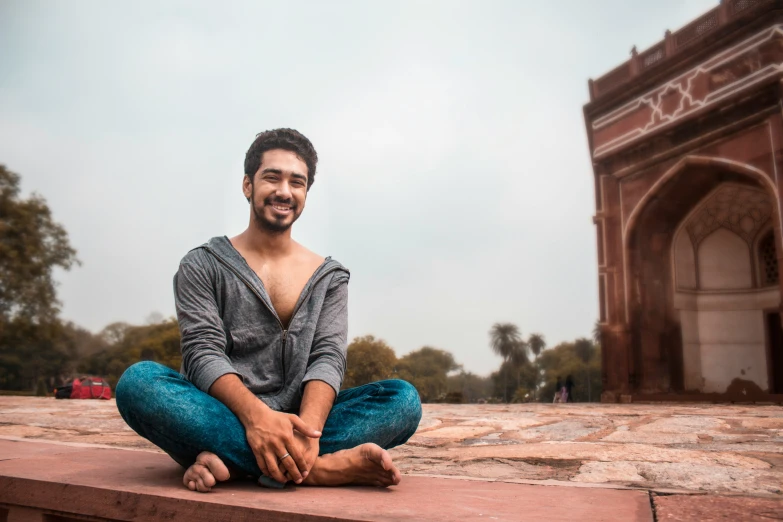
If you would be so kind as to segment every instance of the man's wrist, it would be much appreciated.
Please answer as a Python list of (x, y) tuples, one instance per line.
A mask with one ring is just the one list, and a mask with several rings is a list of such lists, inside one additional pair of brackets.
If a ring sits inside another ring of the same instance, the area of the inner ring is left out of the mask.
[(311, 428), (317, 431), (322, 431), (325, 424), (325, 419), (322, 419), (320, 415), (312, 414), (308, 414), (308, 412), (300, 412), (299, 417)]
[(251, 425), (256, 425), (262, 423), (265, 416), (274, 410), (271, 410), (262, 400), (257, 400), (244, 405), (246, 406), (236, 413), (240, 421), (246, 428)]

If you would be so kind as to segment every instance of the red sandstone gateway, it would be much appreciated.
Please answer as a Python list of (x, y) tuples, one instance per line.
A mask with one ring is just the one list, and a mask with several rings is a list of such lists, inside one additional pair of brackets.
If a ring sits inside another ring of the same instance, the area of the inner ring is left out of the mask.
[(642, 400), (714, 400), (783, 402), (783, 330), (781, 326), (783, 283), (778, 267), (783, 258), (783, 13), (781, 0), (722, 0), (719, 5), (641, 53), (633, 50), (631, 59), (589, 84), (591, 98), (584, 111), (595, 179), (599, 302), (604, 391), (601, 399), (608, 402)]

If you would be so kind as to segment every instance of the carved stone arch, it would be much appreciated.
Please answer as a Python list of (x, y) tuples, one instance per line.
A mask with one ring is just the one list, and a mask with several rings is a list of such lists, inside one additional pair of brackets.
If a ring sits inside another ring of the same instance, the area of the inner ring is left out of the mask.
[[(688, 156), (679, 161), (660, 177), (634, 208), (622, 229), (626, 299), (629, 320), (630, 350), (629, 380), (633, 389), (642, 393), (656, 393), (684, 390), (682, 339), (679, 314), (674, 305), (674, 265), (670, 262), (675, 234), (683, 220), (723, 184), (727, 186), (752, 187), (768, 194), (770, 203), (769, 216), (776, 224), (776, 233), (780, 234), (777, 190), (774, 181), (763, 171), (753, 166), (719, 158), (699, 156)], [(752, 244), (750, 235), (756, 227), (755, 223), (744, 236), (742, 227), (729, 224), (725, 227)], [(720, 227), (706, 231), (705, 238)]]
[(699, 166), (714, 167), (719, 170), (726, 170), (735, 172), (749, 177), (768, 189), (773, 197), (773, 201), (778, 201), (778, 192), (775, 182), (762, 170), (747, 164), (722, 158), (692, 155), (683, 158), (673, 166), (651, 187), (634, 208), (623, 226), (623, 244), (627, 246), (627, 239), (633, 231), (641, 213), (651, 200), (657, 197), (666, 185), (682, 172), (690, 167)]

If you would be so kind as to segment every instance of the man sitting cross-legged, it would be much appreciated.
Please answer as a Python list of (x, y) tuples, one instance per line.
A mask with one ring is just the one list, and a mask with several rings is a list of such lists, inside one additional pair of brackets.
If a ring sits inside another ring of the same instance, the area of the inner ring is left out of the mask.
[(309, 251), (291, 238), (291, 227), (304, 209), (306, 197), (315, 177), (317, 154), (308, 139), (294, 130), (280, 129), (259, 134), (246, 154), (243, 192), (250, 205), (250, 224), (244, 232), (234, 238), (216, 237), (185, 255), (173, 280), (183, 359), (181, 374), (149, 360), (131, 366), (116, 385), (116, 404), (123, 418), (137, 433), (155, 443), (186, 469), (183, 483), (192, 490), (207, 491), (218, 482), (237, 476), (257, 476), (262, 485), (281, 488), (286, 481), (307, 485), (333, 485), (356, 484), (386, 486), (398, 484), (401, 477), (386, 449), (405, 443), (416, 430), (422, 413), (417, 390), (402, 380), (388, 380), (340, 391), (346, 363), (348, 271), (339, 263)]

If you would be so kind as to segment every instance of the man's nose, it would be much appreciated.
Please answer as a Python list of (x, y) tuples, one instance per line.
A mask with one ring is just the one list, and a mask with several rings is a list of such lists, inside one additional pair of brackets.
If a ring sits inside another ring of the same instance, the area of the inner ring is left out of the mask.
[(292, 197), (291, 186), (287, 180), (281, 180), (281, 182), (277, 185), (276, 196), (282, 199), (289, 199)]

